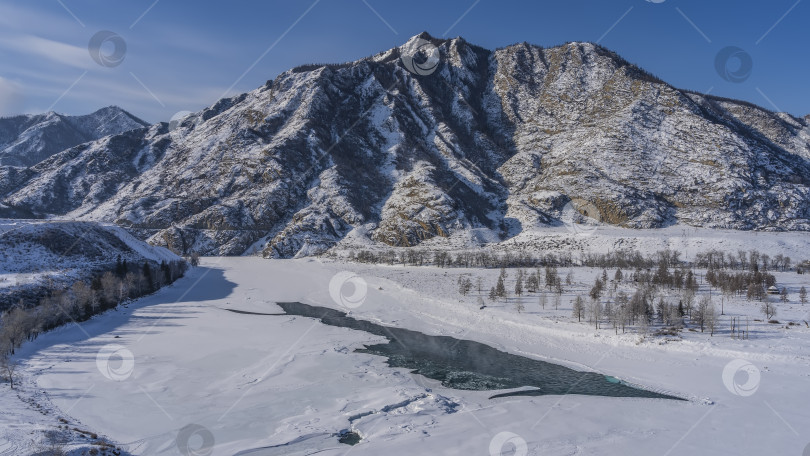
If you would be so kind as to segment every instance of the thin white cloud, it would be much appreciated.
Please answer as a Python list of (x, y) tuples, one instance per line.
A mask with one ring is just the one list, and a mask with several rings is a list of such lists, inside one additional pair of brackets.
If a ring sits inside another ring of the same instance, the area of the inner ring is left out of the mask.
[(0, 48), (20, 54), (24, 55), (40, 57), (57, 63), (87, 70), (92, 69), (96, 66), (89, 55), (89, 51), (85, 48), (69, 44), (32, 35), (20, 35), (12, 37), (4, 37), (0, 38)]

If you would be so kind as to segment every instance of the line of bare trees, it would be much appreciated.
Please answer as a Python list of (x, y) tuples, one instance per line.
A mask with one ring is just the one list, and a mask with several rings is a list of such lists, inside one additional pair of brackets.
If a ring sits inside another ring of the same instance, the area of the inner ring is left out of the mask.
[(709, 269), (727, 269), (748, 270), (752, 272), (763, 271), (785, 271), (791, 269), (792, 261), (790, 257), (779, 254), (772, 257), (768, 254), (762, 253), (757, 250), (739, 250), (735, 253), (716, 250), (711, 250), (696, 255), (695, 263), (697, 267)]
[[(684, 261), (681, 257), (681, 252), (672, 249), (662, 250), (647, 256), (636, 250), (619, 250), (606, 253), (581, 253), (577, 259), (569, 252), (540, 254), (534, 255), (524, 252), (492, 252), (484, 250), (453, 252), (415, 248), (379, 250), (349, 251), (347, 260), (363, 263), (414, 266), (435, 266), (445, 268), (455, 267), (470, 268), (529, 268), (549, 266), (565, 267), (582, 266), (603, 268), (640, 269), (691, 267), (718, 270), (735, 270), (759, 273), (790, 270), (793, 264), (791, 258), (780, 254), (772, 257), (756, 250), (740, 251), (735, 253), (711, 250), (697, 254), (692, 262)], [(801, 265), (796, 265), (797, 272), (801, 272)]]
[(33, 340), (41, 333), (70, 322), (84, 321), (96, 314), (115, 307), (127, 300), (149, 294), (183, 276), (188, 263), (177, 261), (156, 263), (147, 261), (139, 265), (131, 265), (119, 258), (116, 262), (114, 268), (97, 275), (88, 281), (78, 280), (69, 287), (62, 289), (54, 289), (53, 283), (46, 285), (49, 289), (46, 295), (37, 302), (29, 303), (21, 301), (14, 307), (0, 314), (0, 371), (9, 381), (13, 380), (13, 362), (8, 359), (25, 340)]

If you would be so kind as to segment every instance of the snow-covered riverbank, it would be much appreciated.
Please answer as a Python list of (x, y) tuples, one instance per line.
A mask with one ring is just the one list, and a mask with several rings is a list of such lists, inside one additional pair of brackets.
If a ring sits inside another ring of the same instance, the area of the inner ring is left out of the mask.
[[(801, 324), (790, 328), (753, 322), (750, 340), (684, 331), (683, 340), (623, 334), (570, 321), (570, 296), (586, 291), (599, 271), (579, 267), (558, 311), (551, 304), (542, 309), (535, 298), (526, 298), (524, 313), (518, 313), (512, 304), (492, 303), (480, 310), (475, 296), (460, 297), (455, 285), (459, 274), (481, 276), (488, 289), (499, 271), (358, 265), (305, 259), (272, 261), (255, 258), (209, 258), (179, 281), (154, 295), (77, 325), (67, 326), (42, 336), (18, 351), (23, 376), (36, 382), (25, 387), (40, 390), (62, 415), (118, 443), (133, 454), (182, 454), (184, 445), (209, 447), (213, 456), (266, 448), (249, 454), (329, 454), (458, 454), (487, 454), (512, 447), (529, 454), (800, 454), (809, 441), (810, 412), (803, 401), (810, 381), (810, 329)], [(651, 389), (692, 399), (687, 401), (570, 396), (514, 397), (490, 400), (491, 392), (450, 390), (402, 369), (389, 368), (381, 357), (352, 352), (363, 344), (383, 340), (375, 335), (323, 325), (308, 318), (232, 313), (223, 308), (263, 313), (281, 312), (276, 301), (296, 301), (349, 310), (353, 316), (386, 325), (480, 341), (506, 351), (610, 375)], [(368, 287), (363, 299), (335, 303), (334, 276), (341, 271), (353, 271)], [(734, 388), (749, 386), (744, 373), (723, 377), (725, 367), (738, 358), (750, 362), (760, 374), (755, 390)], [(0, 455), (4, 437), (18, 447), (23, 441), (11, 415), (0, 418)], [(809, 309), (796, 302), (780, 305), (779, 320), (802, 322)], [(727, 304), (725, 313), (756, 316), (758, 305), (741, 301)], [(352, 429), (364, 439), (353, 448), (339, 443), (334, 434)], [(794, 290), (807, 275), (777, 273), (778, 282)], [(3, 405), (20, 401), (2, 384)]]

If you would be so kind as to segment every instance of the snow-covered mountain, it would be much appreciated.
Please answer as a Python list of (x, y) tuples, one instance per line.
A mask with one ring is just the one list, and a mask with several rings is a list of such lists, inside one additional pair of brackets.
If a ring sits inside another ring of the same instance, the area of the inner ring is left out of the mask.
[(110, 135), (147, 126), (148, 124), (118, 107), (110, 106), (99, 110), (91, 114), (79, 116), (69, 116), (56, 113), (52, 111), (44, 114), (0, 118), (0, 165), (24, 167), (31, 166), (57, 153), (74, 146)]
[[(459, 39), (441, 40), (422, 33), (401, 46), (371, 57), (340, 65), (310, 65), (291, 69), (252, 92), (224, 100), (171, 126), (161, 123), (73, 147), (24, 170), (17, 169), (0, 176), (0, 201), (10, 208), (37, 216), (55, 215), (116, 222), (153, 243), (181, 251), (195, 250), (208, 254), (240, 254), (249, 249), (263, 249), (267, 255), (284, 257), (316, 253), (333, 245), (354, 229), (388, 245), (408, 246), (470, 228), (482, 228), (505, 238), (537, 225), (557, 224), (566, 207), (615, 226), (656, 228), (678, 223), (717, 228), (776, 230), (810, 230), (810, 128), (808, 120), (772, 112), (750, 104), (677, 89), (638, 68), (607, 49), (591, 43), (571, 43), (549, 48), (522, 43), (491, 51)], [(431, 55), (417, 67), (400, 57), (419, 45)]]

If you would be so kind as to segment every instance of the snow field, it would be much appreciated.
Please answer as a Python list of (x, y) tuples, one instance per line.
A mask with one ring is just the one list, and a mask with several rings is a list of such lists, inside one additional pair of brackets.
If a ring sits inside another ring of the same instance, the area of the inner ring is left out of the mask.
[[(477, 292), (462, 298), (455, 284), (460, 273), (483, 277), (488, 291), (499, 271), (377, 266), (313, 260), (264, 260), (256, 258), (207, 258), (184, 278), (155, 294), (76, 326), (60, 328), (24, 346), (17, 355), (52, 403), (88, 428), (123, 444), (133, 454), (182, 454), (177, 439), (188, 437), (189, 424), (202, 427), (189, 441), (200, 446), (211, 442), (210, 454), (312, 454), (316, 448), (323, 454), (497, 454), (498, 446), (527, 454), (800, 454), (810, 439), (806, 434), (810, 413), (803, 405), (810, 368), (807, 352), (810, 329), (759, 324), (748, 341), (685, 331), (681, 342), (621, 333), (571, 321), (570, 297), (587, 291), (599, 269), (574, 268), (574, 286), (568, 287), (559, 310), (540, 309), (536, 297), (526, 298), (525, 312), (518, 314), (512, 303), (491, 303), (481, 311), (476, 304)], [(450, 390), (401, 369), (388, 368), (381, 357), (352, 352), (362, 345), (381, 341), (378, 337), (297, 317), (238, 314), (223, 309), (265, 313), (280, 312), (273, 302), (288, 300), (339, 308), (359, 318), (434, 334), (476, 340), (513, 353), (603, 373), (651, 389), (688, 398), (686, 402), (577, 396), (514, 397), (490, 400), (492, 392)], [(339, 296), (354, 297), (348, 308), (334, 301), (334, 276), (341, 271), (352, 271), (367, 285), (362, 299), (337, 284)], [(752, 393), (744, 374), (732, 372), (732, 382), (723, 379), (724, 368), (739, 358), (754, 365), (761, 375)], [(799, 303), (779, 304), (779, 321), (799, 321), (807, 311)], [(741, 300), (725, 305), (726, 313), (758, 315), (758, 306)], [(354, 447), (339, 444), (333, 434), (352, 429), (364, 439)], [(112, 343), (126, 349), (111, 358), (98, 367), (98, 351)], [(796, 289), (806, 276), (777, 272), (779, 284)], [(111, 372), (124, 377), (120, 382), (109, 378)], [(507, 289), (516, 273), (511, 269)]]

